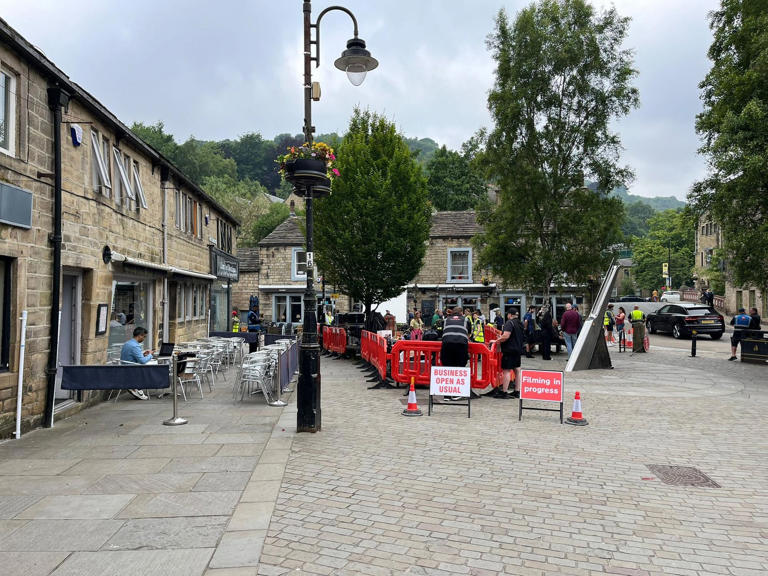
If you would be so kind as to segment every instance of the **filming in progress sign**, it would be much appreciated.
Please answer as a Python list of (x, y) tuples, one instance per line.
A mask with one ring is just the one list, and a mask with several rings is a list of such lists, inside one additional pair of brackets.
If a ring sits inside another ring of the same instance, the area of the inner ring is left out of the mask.
[[(534, 370), (520, 370), (520, 387), (519, 420), (522, 420), (522, 410), (552, 411), (560, 413), (561, 425), (563, 421), (563, 372)], [(523, 400), (530, 400), (559, 403), (559, 408), (555, 409), (550, 408), (528, 407), (523, 406)]]

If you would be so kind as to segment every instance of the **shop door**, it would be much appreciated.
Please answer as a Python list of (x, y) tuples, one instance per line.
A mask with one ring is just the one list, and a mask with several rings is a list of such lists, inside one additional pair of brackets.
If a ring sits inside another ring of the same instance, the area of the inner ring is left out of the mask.
[(81, 306), (81, 277), (77, 275), (64, 274), (62, 280), (62, 294), (61, 317), (59, 333), (59, 341), (56, 384), (55, 389), (55, 399), (57, 403), (68, 400), (73, 397), (71, 391), (61, 389), (61, 366), (70, 365), (78, 365), (80, 361)]

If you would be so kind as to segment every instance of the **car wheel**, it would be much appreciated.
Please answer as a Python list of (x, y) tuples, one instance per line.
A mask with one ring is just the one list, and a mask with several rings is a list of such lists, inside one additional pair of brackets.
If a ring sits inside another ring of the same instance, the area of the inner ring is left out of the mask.
[(647, 328), (647, 330), (650, 334), (654, 334), (656, 333), (656, 329), (652, 321), (648, 320), (646, 324)]
[(681, 327), (680, 323), (675, 323), (673, 326), (672, 334), (675, 339), (679, 339), (683, 336)]
[(710, 335), (712, 340), (719, 340), (723, 335), (722, 331), (717, 333), (713, 333)]

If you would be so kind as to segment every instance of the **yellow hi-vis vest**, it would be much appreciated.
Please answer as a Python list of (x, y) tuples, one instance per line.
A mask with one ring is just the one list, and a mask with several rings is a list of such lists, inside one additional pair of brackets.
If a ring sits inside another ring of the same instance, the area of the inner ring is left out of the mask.
[(604, 317), (604, 323), (603, 321), (604, 326), (608, 326), (612, 323), (611, 322), (612, 317), (610, 312), (608, 311), (606, 311)]
[(631, 312), (630, 316), (631, 322), (642, 322), (644, 319), (644, 314), (641, 310), (637, 309)]
[(473, 326), (473, 341), (477, 342), (484, 343), (484, 326), (482, 321), (478, 318), (477, 320), (472, 320)]

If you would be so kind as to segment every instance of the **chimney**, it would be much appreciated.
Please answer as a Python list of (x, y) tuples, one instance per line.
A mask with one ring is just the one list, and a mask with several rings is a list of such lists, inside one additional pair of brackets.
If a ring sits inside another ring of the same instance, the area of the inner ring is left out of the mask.
[(291, 217), (295, 217), (296, 216), (295, 209), (295, 201), (293, 200), (291, 200), (289, 205), (290, 207), (290, 215)]

